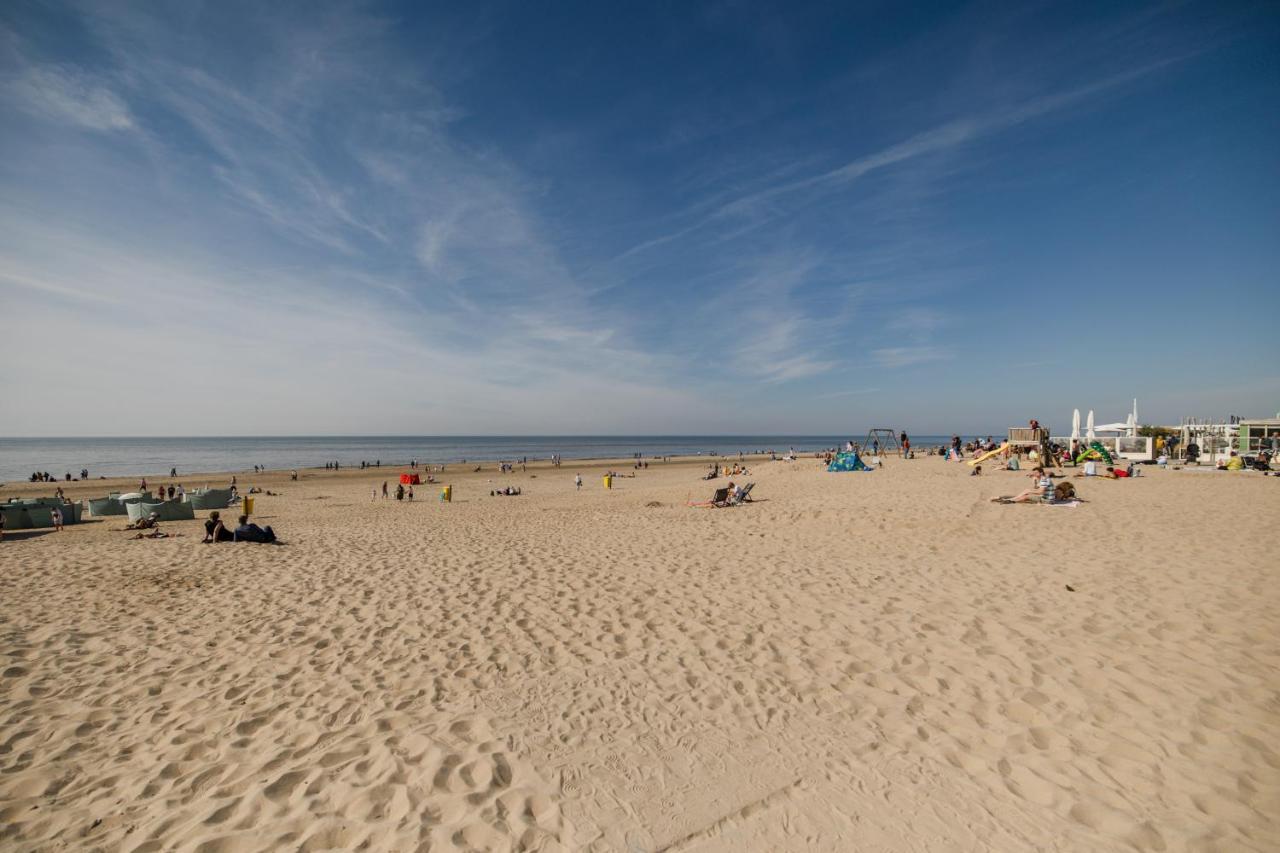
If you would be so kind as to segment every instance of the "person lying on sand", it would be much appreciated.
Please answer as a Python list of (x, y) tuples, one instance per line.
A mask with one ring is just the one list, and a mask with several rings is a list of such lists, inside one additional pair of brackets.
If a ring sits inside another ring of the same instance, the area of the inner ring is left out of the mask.
[[(144, 539), (157, 539), (170, 538), (171, 534), (166, 533), (157, 529), (147, 533), (140, 532), (131, 538), (137, 540)], [(174, 536), (179, 536), (182, 534), (172, 534)]]
[(1019, 494), (1012, 497), (1005, 496), (993, 498), (991, 502), (1004, 503), (1024, 503), (1029, 502), (1052, 501), (1054, 485), (1042, 467), (1037, 466), (1030, 475), (1035, 485)]
[(140, 530), (153, 529), (157, 527), (159, 522), (158, 512), (152, 512), (146, 517), (127, 525), (121, 530)]
[(271, 526), (261, 527), (248, 521), (248, 515), (240, 515), (238, 519), (238, 526), (233, 533), (235, 542), (276, 543), (276, 536)]

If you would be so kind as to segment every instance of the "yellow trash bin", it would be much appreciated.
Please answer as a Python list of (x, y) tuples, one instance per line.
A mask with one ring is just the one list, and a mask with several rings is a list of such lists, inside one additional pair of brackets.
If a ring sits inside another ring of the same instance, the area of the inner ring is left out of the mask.
[(442, 488), (440, 495), (440, 500), (443, 502), (451, 502), (452, 494), (452, 485), (447, 485)]
[(605, 489), (611, 489), (612, 481), (612, 476), (606, 474), (603, 478), (603, 485)]
[(244, 515), (252, 515), (254, 511), (254, 496), (244, 496), (242, 503), (242, 510)]

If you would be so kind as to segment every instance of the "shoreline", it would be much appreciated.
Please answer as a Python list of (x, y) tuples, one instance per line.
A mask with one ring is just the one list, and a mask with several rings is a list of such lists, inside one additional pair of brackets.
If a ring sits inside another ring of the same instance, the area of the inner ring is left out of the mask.
[[(54, 442), (86, 442), (82, 447), (37, 446), (41, 439), (0, 438), (0, 468), (9, 473), (0, 482), (10, 484), (26, 482), (33, 471), (47, 472), (58, 478), (87, 468), (93, 481), (101, 475), (93, 460), (110, 468), (107, 479), (165, 477), (176, 461), (178, 468), (206, 475), (252, 473), (252, 464), (265, 457), (270, 471), (323, 469), (325, 463), (336, 458), (345, 468), (382, 457), (385, 466), (406, 465), (415, 457), (421, 465), (453, 465), (476, 461), (486, 464), (523, 458), (544, 463), (557, 453), (565, 464), (609, 463), (636, 459), (676, 458), (729, 459), (740, 453), (753, 456), (767, 455), (771, 451), (782, 455), (794, 447), (799, 455), (841, 446), (849, 439), (862, 444), (865, 435), (838, 436), (705, 436), (723, 446), (732, 440), (732, 448), (726, 451), (695, 445), (696, 436), (651, 437), (611, 436), (563, 437), (563, 449), (536, 444), (538, 437), (511, 437), (510, 441), (530, 441), (528, 449), (521, 449), (519, 443), (501, 447), (477, 445), (473, 453), (462, 444), (431, 447), (437, 437), (421, 437), (427, 447), (379, 447), (372, 438), (368, 446), (322, 448), (299, 445), (286, 447), (238, 447), (239, 438), (209, 439), (208, 446), (169, 446), (166, 442), (188, 442), (192, 439), (118, 439), (127, 444), (116, 446), (91, 446), (96, 439), (49, 439)], [(922, 435), (912, 439), (918, 452), (946, 444), (946, 436)], [(668, 453), (645, 443), (671, 438), (686, 446)], [(636, 442), (624, 447), (607, 444), (615, 439)], [(297, 465), (286, 461), (291, 456), (306, 459), (308, 464)], [(508, 441), (508, 437), (495, 437), (493, 441)], [(591, 440), (607, 442), (593, 447)], [(587, 443), (574, 445), (575, 438)], [(43, 457), (39, 464), (30, 460)], [(250, 463), (241, 468), (240, 460)]]
[[(368, 478), (389, 480), (397, 484), (401, 473), (418, 473), (424, 477), (423, 488), (496, 477), (537, 476), (546, 472), (556, 472), (572, 478), (575, 472), (596, 474), (615, 469), (625, 478), (629, 472), (658, 469), (708, 467), (712, 464), (740, 462), (754, 464), (771, 461), (769, 454), (745, 454), (741, 456), (673, 456), (662, 459), (639, 459), (650, 464), (650, 469), (634, 469), (635, 458), (564, 459), (558, 468), (548, 459), (528, 461), (522, 471), (520, 462), (514, 463), (514, 471), (502, 473), (496, 467), (509, 460), (474, 460), (443, 464), (444, 472), (438, 470), (442, 465), (420, 463), (417, 469), (385, 463), (380, 467), (345, 467), (335, 470), (322, 467), (298, 468), (298, 481), (293, 481), (290, 469), (270, 469), (255, 473), (252, 469), (185, 473), (179, 472), (177, 476), (139, 474), (66, 481), (11, 481), (0, 484), (0, 502), (17, 496), (37, 498), (51, 496), (60, 487), (70, 501), (105, 496), (106, 492), (135, 489), (144, 477), (150, 487), (182, 484), (188, 491), (207, 484), (217, 488), (226, 486), (233, 477), (242, 495), (255, 486), (282, 486), (292, 483), (332, 481), (339, 482)], [(814, 455), (823, 451), (797, 451), (796, 462), (819, 461)], [(428, 469), (437, 478), (435, 483), (424, 482)]]

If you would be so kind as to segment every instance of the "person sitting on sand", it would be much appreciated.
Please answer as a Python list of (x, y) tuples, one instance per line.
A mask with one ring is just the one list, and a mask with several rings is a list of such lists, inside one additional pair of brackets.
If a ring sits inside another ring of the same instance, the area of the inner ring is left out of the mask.
[(235, 542), (272, 543), (276, 542), (276, 536), (271, 526), (261, 527), (249, 522), (248, 515), (240, 515), (238, 519), (238, 526), (233, 532)]
[(1037, 466), (1030, 475), (1035, 485), (1030, 488), (1011, 498), (993, 498), (992, 502), (1010, 503), (1033, 502), (1050, 502), (1053, 498), (1054, 485), (1052, 480), (1046, 473), (1043, 467)]
[(129, 524), (122, 530), (138, 530), (151, 529), (157, 527), (159, 522), (159, 517), (157, 512), (151, 512), (147, 517), (139, 519), (135, 522)]
[(1244, 459), (1240, 457), (1236, 451), (1231, 451), (1229, 457), (1224, 463), (1220, 463), (1221, 470), (1234, 471), (1244, 470)]
[(231, 531), (227, 529), (225, 525), (220, 518), (220, 513), (217, 511), (212, 511), (205, 523), (205, 537), (202, 541), (203, 544), (234, 541), (234, 536)]

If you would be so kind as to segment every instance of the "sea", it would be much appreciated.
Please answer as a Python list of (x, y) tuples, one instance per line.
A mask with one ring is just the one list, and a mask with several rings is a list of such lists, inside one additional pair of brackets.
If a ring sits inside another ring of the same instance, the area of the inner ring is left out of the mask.
[[(85, 468), (91, 477), (166, 475), (172, 469), (190, 473), (246, 471), (257, 465), (270, 470), (319, 467), (334, 461), (345, 467), (359, 466), (361, 461), (397, 467), (415, 459), (424, 464), (444, 464), (475, 460), (545, 460), (556, 454), (565, 460), (700, 455), (715, 457), (760, 452), (809, 452), (841, 446), (849, 439), (862, 444), (864, 435), (842, 435), (496, 436), (362, 436), (37, 438), (21, 437), (0, 438), (0, 483), (27, 480), (33, 472), (47, 472), (62, 480), (68, 472), (76, 479)], [(948, 442), (951, 436), (912, 435), (912, 444), (919, 449)]]

